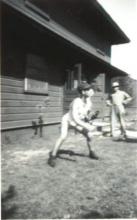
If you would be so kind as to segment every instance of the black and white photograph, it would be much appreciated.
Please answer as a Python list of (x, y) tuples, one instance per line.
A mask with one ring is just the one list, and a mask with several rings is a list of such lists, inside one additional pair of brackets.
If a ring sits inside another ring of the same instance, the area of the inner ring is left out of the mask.
[(30, 219), (118, 219), (137, 219), (137, 57), (137, 0), (1, 0), (0, 4), (1, 26), (1, 128), (0, 136), (1, 140), (1, 219)]

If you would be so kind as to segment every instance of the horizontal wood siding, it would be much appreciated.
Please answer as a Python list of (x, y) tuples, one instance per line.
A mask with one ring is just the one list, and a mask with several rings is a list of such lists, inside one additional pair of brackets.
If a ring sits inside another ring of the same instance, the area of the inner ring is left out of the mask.
[[(1, 103), (2, 106), (5, 106), (9, 108), (10, 107), (20, 107), (24, 106), (29, 107), (33, 107), (38, 105), (38, 101), (32, 100), (31, 101), (27, 100), (26, 101), (22, 100), (13, 100), (15, 101), (11, 100), (2, 100)], [(58, 107), (60, 108), (60, 103), (54, 102), (53, 101), (50, 103), (50, 107), (55, 107), (53, 108)], [(48, 105), (47, 103), (47, 107), (48, 109)]]
[(61, 86), (53, 85), (49, 84), (49, 88), (48, 95), (43, 95), (25, 94), (24, 91), (24, 83), (23, 79), (19, 80), (11, 77), (2, 77), (1, 80), (1, 111), (2, 115), (1, 119), (2, 123), (2, 129), (6, 129), (18, 127), (25, 127), (30, 126), (32, 125), (32, 121), (34, 121), (38, 122), (38, 119), (41, 114), (45, 125), (46, 124), (55, 123), (60, 122), (62, 116), (63, 102), (63, 90)]

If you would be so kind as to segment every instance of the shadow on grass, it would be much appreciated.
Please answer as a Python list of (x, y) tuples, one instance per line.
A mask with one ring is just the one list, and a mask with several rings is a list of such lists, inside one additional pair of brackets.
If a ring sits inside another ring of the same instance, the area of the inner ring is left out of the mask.
[(131, 143), (137, 143), (137, 139), (128, 139), (127, 137), (126, 142)]
[(3, 191), (1, 200), (2, 204), (1, 213), (2, 219), (7, 219), (12, 218), (16, 211), (18, 207), (16, 206), (18, 205), (12, 204), (11, 204), (13, 196), (14, 198), (16, 194), (15, 187), (12, 185), (10, 185), (7, 191), (4, 192)]
[(68, 158), (62, 156), (58, 156), (59, 159), (65, 160), (73, 162), (77, 162), (75, 161), (77, 160)]
[(69, 161), (76, 162), (76, 160), (74, 159), (69, 158), (64, 155), (69, 155), (70, 157), (75, 156), (84, 157), (88, 157), (86, 155), (79, 153), (75, 153), (74, 151), (70, 150), (59, 150), (58, 153), (58, 158), (61, 159), (68, 160)]
[(109, 212), (105, 214), (99, 212), (94, 210), (90, 211), (78, 217), (77, 219), (106, 219), (117, 218), (121, 218), (117, 213)]
[(76, 156), (83, 157), (87, 157), (87, 155), (79, 153), (75, 153), (74, 151), (70, 150), (59, 150), (58, 155), (65, 154), (71, 156)]
[(17, 209), (17, 206), (16, 205), (12, 205), (12, 207), (8, 208), (3, 208), (3, 205), (2, 208), (2, 219), (11, 219), (15, 213)]
[(122, 139), (119, 138), (117, 139), (113, 139), (114, 142), (123, 142), (127, 143), (125, 142), (130, 143), (137, 143), (137, 139), (133, 139), (127, 138), (125, 140), (121, 138)]

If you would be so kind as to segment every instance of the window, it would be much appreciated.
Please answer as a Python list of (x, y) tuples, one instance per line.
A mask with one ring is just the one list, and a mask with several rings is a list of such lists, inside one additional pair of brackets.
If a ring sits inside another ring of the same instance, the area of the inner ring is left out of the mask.
[(39, 55), (28, 54), (27, 56), (26, 71), (26, 75), (24, 81), (24, 91), (28, 93), (41, 94), (48, 94), (48, 84), (47, 80), (48, 68), (43, 57), (37, 56)]
[(66, 72), (66, 80), (65, 89), (68, 90), (76, 90), (78, 86), (81, 81), (82, 70), (82, 66), (81, 64), (77, 64), (71, 69), (67, 69)]

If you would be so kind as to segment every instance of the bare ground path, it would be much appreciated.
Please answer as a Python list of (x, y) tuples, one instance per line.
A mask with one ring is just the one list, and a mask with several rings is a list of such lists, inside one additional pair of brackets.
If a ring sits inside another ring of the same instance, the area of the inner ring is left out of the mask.
[(57, 166), (54, 168), (49, 167), (47, 164), (48, 153), (52, 146), (56, 137), (51, 137), (40, 139), (34, 139), (22, 141), (17, 144), (7, 144), (2, 146), (2, 191), (4, 192), (12, 184), (15, 188), (15, 195), (6, 201), (5, 208), (14, 206), (12, 212), (8, 213), (5, 218), (20, 219), (25, 219), (72, 218), (137, 218), (137, 144), (128, 142), (115, 142), (110, 139), (112, 138), (95, 138), (94, 142), (95, 150), (100, 159), (98, 161), (87, 158), (88, 152), (84, 138), (78, 134), (76, 135), (71, 135), (63, 146), (60, 156), (57, 160)]

